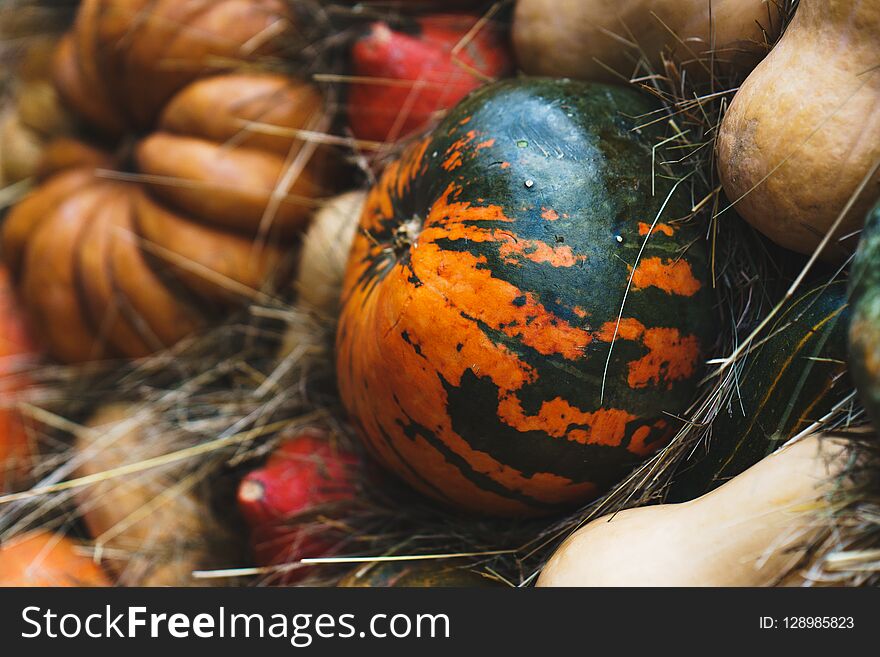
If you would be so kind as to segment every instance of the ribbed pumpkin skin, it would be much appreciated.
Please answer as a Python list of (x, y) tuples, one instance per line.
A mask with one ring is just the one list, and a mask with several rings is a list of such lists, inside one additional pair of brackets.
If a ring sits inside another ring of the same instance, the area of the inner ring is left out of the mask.
[(861, 399), (869, 416), (875, 424), (880, 421), (880, 203), (868, 215), (850, 274), (850, 300), (852, 307), (852, 318), (849, 334), (850, 369)]
[[(388, 167), (368, 198), (346, 272), (337, 344), (337, 371), (342, 399), (366, 442), (382, 462), (419, 490), (445, 502), (481, 513), (508, 515), (545, 514), (596, 496), (671, 437), (676, 425), (664, 412), (681, 413), (690, 403), (704, 351), (715, 335), (705, 251), (698, 231), (668, 221), (685, 216), (689, 207), (680, 194), (673, 198), (645, 241), (671, 185), (658, 175), (655, 197), (651, 195), (651, 147), (658, 137), (649, 128), (636, 133), (633, 119), (655, 108), (630, 90), (561, 80), (533, 79), (501, 82), (479, 90), (455, 108), (429, 139), (415, 144)], [(617, 323), (632, 268), (644, 243), (621, 320)], [(603, 372), (614, 334), (616, 338), (602, 395)]]
[(107, 134), (120, 135), (133, 125), (143, 130), (151, 127), (164, 105), (186, 85), (208, 73), (236, 68), (236, 64), (246, 66), (260, 56), (276, 54), (280, 40), (279, 31), (287, 39), (295, 39), (297, 30), (283, 0), (81, 0), (72, 30), (62, 40), (59, 50), (64, 61), (56, 75), (59, 91), (81, 116)]
[(314, 154), (283, 196), (271, 219), (270, 240), (258, 248), (261, 226), (289, 154), (301, 146), (286, 136), (241, 135), (239, 121), (259, 118), (286, 128), (301, 128), (318, 120), (323, 111), (321, 95), (309, 86), (281, 75), (226, 73), (194, 82), (170, 100), (155, 131), (136, 143), (133, 154), (137, 172), (148, 179), (183, 181), (178, 185), (110, 180), (95, 171), (118, 166), (111, 156), (72, 139), (48, 145), (42, 162), (48, 176), (12, 209), (0, 232), (0, 242), (34, 329), (53, 356), (68, 363), (115, 357), (142, 357), (172, 345), (242, 302), (241, 289), (258, 290), (282, 273), (284, 258), (310, 218), (309, 200), (327, 193), (322, 181), (332, 167), (321, 153)]
[[(297, 24), (285, 0), (82, 0), (73, 26), (61, 40), (53, 58), (53, 83), (72, 112), (104, 137), (122, 138), (109, 153), (77, 139), (58, 139), (45, 146), (37, 175), (40, 183), (11, 211), (0, 232), (0, 244), (35, 332), (55, 359), (72, 363), (120, 357), (137, 359), (173, 345), (252, 298), (255, 292), (282, 280), (318, 199), (332, 191), (338, 173), (333, 152), (292, 135), (298, 130), (320, 130), (328, 121), (320, 90), (289, 75), (260, 70), (261, 57), (296, 44)], [(246, 128), (254, 121), (292, 132), (272, 135)]]

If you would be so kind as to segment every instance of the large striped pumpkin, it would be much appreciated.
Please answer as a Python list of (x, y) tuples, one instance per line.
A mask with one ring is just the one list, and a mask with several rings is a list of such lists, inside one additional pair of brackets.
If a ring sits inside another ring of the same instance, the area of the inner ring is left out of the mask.
[(650, 128), (636, 129), (637, 119), (656, 108), (633, 90), (560, 80), (533, 79), (501, 82), (484, 88), (459, 104), (429, 138), (410, 146), (386, 171), (369, 194), (346, 273), (337, 343), (337, 370), (341, 396), (366, 443), (381, 461), (419, 490), (450, 504), (483, 513), (510, 515), (549, 513), (599, 495), (643, 458), (667, 442), (680, 423), (673, 417), (689, 407), (705, 350), (713, 338), (713, 312), (704, 245), (699, 231), (679, 220), (690, 211), (682, 186), (674, 194), (663, 170), (652, 180), (652, 147), (660, 136)]

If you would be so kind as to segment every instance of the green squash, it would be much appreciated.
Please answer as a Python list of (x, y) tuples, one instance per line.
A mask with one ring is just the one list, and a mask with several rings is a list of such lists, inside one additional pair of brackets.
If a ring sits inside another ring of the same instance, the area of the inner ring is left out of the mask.
[(564, 80), (518, 79), (486, 86), (460, 103), (428, 138), (411, 145), (385, 172), (368, 196), (345, 276), (337, 343), (337, 370), (340, 394), (364, 441), (380, 461), (414, 487), (442, 502), (489, 515), (550, 514), (597, 497), (670, 439), (681, 424), (674, 418), (690, 406), (705, 358), (718, 333), (703, 229), (683, 220), (691, 210), (687, 182), (674, 189), (670, 172), (653, 165), (653, 147), (663, 138), (658, 126), (646, 127), (658, 106), (632, 89)]
[(814, 288), (789, 303), (773, 323), (756, 341), (756, 348), (738, 379), (737, 388), (728, 408), (723, 408), (714, 421), (705, 444), (679, 468), (667, 497), (667, 502), (682, 502), (701, 496), (752, 466), (799, 432), (830, 411), (848, 392), (846, 372), (846, 337), (850, 318), (846, 281), (837, 281)]
[(850, 273), (850, 298), (852, 306), (852, 319), (849, 334), (850, 367), (859, 395), (868, 415), (875, 425), (880, 421), (880, 203), (868, 215)]

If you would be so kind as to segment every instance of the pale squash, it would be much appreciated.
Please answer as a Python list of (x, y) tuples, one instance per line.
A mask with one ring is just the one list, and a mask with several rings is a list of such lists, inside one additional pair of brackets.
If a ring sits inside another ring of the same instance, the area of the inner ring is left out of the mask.
[(299, 311), (292, 316), (285, 331), (278, 357), (284, 359), (296, 350), (308, 349), (313, 353), (322, 347), (325, 329), (338, 317), (342, 282), (351, 246), (366, 198), (366, 191), (354, 190), (337, 196), (326, 202), (314, 216), (303, 241), (299, 265), (294, 284), (297, 299), (295, 308)]
[(304, 238), (298, 274), (295, 285), (300, 305), (334, 318), (338, 312), (342, 281), (355, 232), (366, 198), (365, 191), (356, 190), (337, 196), (326, 203), (316, 214)]
[[(80, 490), (77, 495), (78, 508), (98, 550), (107, 549), (108, 567), (116, 574), (118, 583), (125, 586), (187, 586), (195, 583), (191, 575), (193, 570), (219, 565), (229, 555), (231, 540), (225, 529), (214, 519), (208, 506), (186, 481), (187, 472), (179, 464), (111, 478)], [(151, 430), (157, 420), (150, 412), (129, 404), (111, 404), (98, 410), (76, 437), (76, 458), (80, 463), (77, 475), (92, 476), (174, 451), (173, 437)], [(206, 580), (202, 585), (211, 585), (215, 580)]]
[(813, 523), (824, 506), (823, 496), (844, 463), (847, 451), (842, 443), (814, 435), (773, 454), (719, 488), (690, 502), (632, 509), (595, 520), (573, 534), (559, 548), (542, 571), (537, 585), (543, 587), (566, 586), (760, 586), (776, 584), (804, 555), (802, 547), (817, 531)]
[[(718, 169), (725, 192), (739, 214), (778, 244), (801, 253), (812, 254), (880, 157), (880, 3), (867, 0), (803, 0), (779, 44), (752, 73), (735, 96), (721, 126), (717, 143)], [(855, 248), (857, 232), (874, 200), (880, 196), (880, 175), (876, 175), (861, 192), (836, 234), (849, 237), (844, 242), (832, 241), (822, 254), (826, 260), (842, 260)]]
[(646, 0), (622, 0), (612, 3), (601, 0), (519, 0), (516, 7), (512, 34), (519, 67), (529, 74), (592, 80), (615, 81), (647, 73), (644, 68), (637, 70), (638, 57), (646, 57), (652, 69), (662, 72), (661, 52), (665, 51), (696, 74), (705, 74), (712, 68), (716, 74), (728, 69), (734, 72), (747, 72), (760, 60), (781, 24), (778, 9), (764, 0)]

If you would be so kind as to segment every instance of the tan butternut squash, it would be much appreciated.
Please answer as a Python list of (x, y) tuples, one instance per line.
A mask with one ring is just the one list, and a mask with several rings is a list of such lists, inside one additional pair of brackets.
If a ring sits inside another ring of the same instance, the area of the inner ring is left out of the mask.
[(367, 194), (359, 189), (338, 196), (330, 200), (317, 212), (310, 227), (305, 236), (296, 284), (296, 290), (301, 304), (331, 317), (337, 314), (342, 279), (355, 232)]
[(777, 6), (764, 0), (620, 0), (612, 3), (601, 0), (519, 0), (516, 7), (513, 28), (513, 41), (519, 66), (529, 74), (592, 80), (614, 81), (646, 73), (644, 67), (638, 72), (636, 62), (643, 56), (654, 70), (662, 71), (661, 53), (665, 51), (695, 73), (726, 69), (749, 71), (766, 52), (765, 42), (773, 38), (781, 23)]
[(284, 358), (296, 350), (321, 340), (322, 330), (326, 325), (325, 320), (334, 320), (338, 316), (342, 281), (349, 254), (366, 197), (366, 191), (354, 190), (335, 197), (326, 202), (315, 215), (303, 241), (300, 261), (294, 285), (297, 296), (297, 308), (305, 312), (293, 318), (285, 331), (278, 357)]
[[(739, 214), (778, 244), (802, 253), (812, 253), (880, 158), (880, 4), (872, 0), (802, 0), (791, 24), (773, 51), (750, 75), (735, 96), (720, 128), (717, 147), (718, 168), (725, 192)], [(833, 241), (822, 253), (827, 260), (841, 260), (856, 247), (852, 233), (860, 228), (870, 207), (880, 195), (880, 175), (875, 175), (859, 194), (836, 234), (851, 237), (844, 242)]]
[(690, 502), (631, 509), (593, 521), (566, 539), (541, 572), (537, 585), (543, 587), (568, 586), (760, 586), (776, 584), (804, 555), (802, 547), (814, 535), (816, 514), (824, 505), (823, 495), (845, 461), (846, 449), (842, 443), (814, 436), (776, 452), (717, 489)]
[[(116, 573), (119, 584), (127, 586), (193, 586), (192, 571), (217, 565), (228, 556), (232, 542), (226, 532), (213, 517), (204, 500), (197, 495), (179, 464), (111, 478), (81, 490), (77, 498), (80, 513), (99, 550), (106, 549), (108, 567)], [(171, 438), (149, 428), (157, 423), (155, 417), (135, 405), (113, 404), (99, 409), (76, 439), (77, 457), (81, 464), (78, 470), (80, 476), (96, 475), (173, 451), (175, 447)]]

